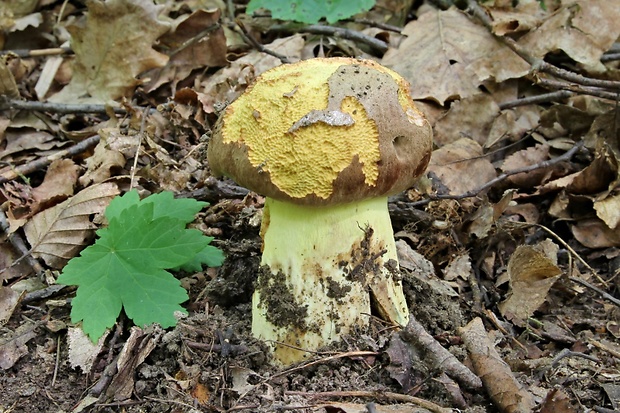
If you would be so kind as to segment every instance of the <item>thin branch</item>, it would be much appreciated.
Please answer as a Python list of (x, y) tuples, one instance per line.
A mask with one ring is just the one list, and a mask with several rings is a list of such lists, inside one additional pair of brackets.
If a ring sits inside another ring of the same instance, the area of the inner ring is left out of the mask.
[(620, 300), (617, 299), (606, 292), (591, 284), (577, 277), (568, 277), (571, 281), (581, 285), (594, 291), (601, 295), (602, 297), (616, 305), (620, 307)]
[(107, 114), (111, 109), (114, 113), (123, 114), (127, 113), (126, 109), (119, 107), (113, 107), (101, 104), (68, 104), (45, 102), (19, 100), (17, 99), (4, 99), (0, 98), (0, 111), (12, 109), (13, 110), (21, 110), (49, 112), (64, 114), (84, 113)]
[[(532, 56), (520, 45), (513, 38), (496, 35), (492, 29), (492, 20), (476, 0), (467, 0), (468, 8), (472, 13), (489, 31), (492, 35), (502, 42), (532, 66), (533, 72), (544, 72), (556, 77), (578, 85), (616, 90), (620, 91), (620, 81), (615, 81), (596, 79), (580, 75), (568, 70), (562, 69), (543, 60)], [(575, 85), (566, 84), (564, 88), (568, 88)], [(534, 80), (538, 83), (538, 79), (534, 75)]]
[(583, 141), (578, 141), (571, 149), (560, 156), (553, 159), (544, 161), (533, 165), (508, 171), (501, 174), (495, 178), (476, 188), (464, 193), (455, 195), (451, 194), (443, 194), (429, 195), (428, 198), (420, 201), (410, 203), (411, 206), (424, 206), (435, 200), (448, 199), (452, 199), (457, 200), (474, 197), (481, 193), (483, 191), (491, 187), (513, 175), (549, 167), (558, 163), (569, 160), (583, 147), (584, 143)]
[(255, 39), (249, 32), (243, 23), (240, 19), (235, 19), (236, 26), (240, 29), (236, 31), (244, 38), (244, 40), (260, 52), (268, 54), (277, 58), (284, 64), (291, 63), (290, 58), (267, 48)]
[(408, 395), (391, 392), (367, 391), (334, 391), (318, 392), (296, 391), (286, 391), (285, 395), (297, 395), (309, 397), (315, 399), (326, 399), (347, 397), (362, 398), (370, 398), (375, 400), (380, 399), (386, 399), (404, 403), (411, 403), (424, 408), (435, 413), (448, 413), (452, 412), (452, 409), (444, 408), (430, 401), (416, 397)]
[(100, 135), (94, 135), (82, 141), (77, 144), (66, 149), (25, 164), (8, 171), (0, 174), (0, 184), (16, 179), (17, 177), (27, 175), (38, 170), (45, 168), (55, 160), (76, 155), (85, 151), (89, 148), (96, 145), (100, 139)]
[[(12, 263), (11, 266), (15, 265), (23, 259), (25, 259), (29, 265), (35, 272), (38, 275), (43, 274), (45, 270), (39, 262), (35, 258), (30, 255), (30, 251), (23, 239), (16, 233), (10, 233), (9, 230), (10, 227), (5, 214), (0, 208), (0, 228), (4, 233), (8, 235), (8, 239), (11, 244), (22, 256)], [(0, 274), (6, 270), (6, 268), (0, 271)]]
[(72, 48), (68, 47), (60, 47), (56, 48), (41, 49), (29, 50), (24, 49), (14, 50), (8, 50), (0, 51), (0, 56), (9, 55), (16, 56), (22, 58), (36, 57), (45, 56), (53, 56), (60, 55), (73, 54)]
[(270, 28), (270, 31), (279, 32), (305, 32), (313, 34), (332, 36), (354, 41), (355, 42), (364, 44), (368, 46), (374, 51), (381, 55), (388, 51), (388, 45), (384, 42), (376, 38), (357, 31), (344, 28), (317, 24), (313, 24), (311, 25), (275, 25)]
[(503, 110), (526, 105), (554, 102), (576, 95), (573, 91), (563, 90), (559, 90), (534, 96), (530, 96), (506, 102), (499, 104), (500, 111)]

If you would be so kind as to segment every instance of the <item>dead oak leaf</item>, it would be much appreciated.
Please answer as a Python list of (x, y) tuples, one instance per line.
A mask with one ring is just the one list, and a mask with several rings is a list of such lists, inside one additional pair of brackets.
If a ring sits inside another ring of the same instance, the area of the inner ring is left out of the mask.
[(604, 70), (600, 60), (601, 55), (610, 48), (620, 34), (620, 27), (617, 23), (620, 18), (620, 0), (582, 0), (580, 1), (562, 2), (567, 4), (549, 17), (543, 24), (520, 39), (519, 44), (535, 57), (542, 58), (548, 53), (562, 50), (574, 60), (586, 65)]
[(167, 49), (170, 59), (165, 67), (152, 71), (149, 75), (153, 79), (144, 88), (148, 91), (154, 90), (165, 83), (172, 82), (176, 90), (176, 83), (184, 80), (194, 69), (226, 66), (228, 62), (226, 57), (227, 51), (227, 43), (223, 28), (218, 24), (221, 13), (220, 9), (208, 10), (198, 9), (189, 16), (185, 15), (176, 20), (174, 28), (160, 39), (161, 47)]
[(102, 1), (94, 0), (89, 3), (85, 19), (67, 28), (72, 36), (71, 45), (76, 57), (73, 66), (73, 76), (69, 84), (61, 91), (49, 99), (55, 102), (72, 102), (107, 103), (122, 97), (129, 97), (140, 82), (135, 77), (148, 70), (163, 66), (167, 63), (168, 57), (154, 50), (152, 46), (156, 39), (168, 31), (168, 24), (158, 20), (157, 15), (160, 8), (150, 1), (138, 0), (114, 0)]
[(430, 11), (423, 14), (418, 19), (407, 24), (402, 33), (408, 36), (397, 49), (389, 49), (381, 62), (403, 75), (411, 84), (412, 95), (414, 99), (432, 99), (442, 104), (447, 100), (467, 97), (479, 93), (478, 87), (483, 81), (492, 78), (499, 82), (512, 78), (518, 78), (528, 73), (529, 65), (508, 48), (495, 39), (487, 29), (473, 22), (459, 10), (453, 8), (446, 11)]

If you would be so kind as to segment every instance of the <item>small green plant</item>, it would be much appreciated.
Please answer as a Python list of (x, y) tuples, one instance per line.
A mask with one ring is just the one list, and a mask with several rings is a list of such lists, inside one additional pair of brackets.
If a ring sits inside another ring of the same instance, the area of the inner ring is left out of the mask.
[(209, 245), (213, 238), (205, 236), (199, 230), (186, 228), (187, 223), (193, 221), (195, 214), (208, 204), (191, 199), (174, 199), (171, 192), (162, 192), (141, 200), (135, 190), (112, 200), (105, 212), (109, 225), (97, 231), (98, 239), (94, 244), (83, 250), (80, 256), (70, 260), (59, 277), (57, 283), (78, 286), (76, 297), (72, 300), (71, 318), (74, 323), (82, 322), (82, 329), (93, 341), (97, 341), (109, 327), (113, 326), (123, 307), (127, 316), (138, 326), (157, 323), (166, 328), (176, 325), (175, 311), (186, 312), (180, 304), (188, 299), (187, 293), (180, 283), (167, 269), (179, 268), (190, 271), (200, 270), (203, 265), (220, 266), (224, 259), (223, 253), (215, 247)]
[(324, 18), (330, 23), (334, 23), (352, 16), (363, 11), (367, 11), (374, 6), (376, 0), (360, 0), (356, 1), (346, 0), (252, 0), (248, 3), (246, 11), (249, 15), (259, 8), (263, 8), (271, 11), (272, 17), (276, 19), (289, 20), (305, 23), (313, 24)]

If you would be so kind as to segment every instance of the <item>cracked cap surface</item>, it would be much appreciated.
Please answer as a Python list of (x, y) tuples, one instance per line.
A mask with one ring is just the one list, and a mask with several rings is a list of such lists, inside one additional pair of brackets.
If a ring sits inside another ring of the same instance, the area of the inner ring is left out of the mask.
[(229, 176), (239, 184), (268, 197), (303, 205), (326, 205), (349, 202), (397, 193), (410, 187), (424, 171), (430, 159), (432, 147), (432, 131), (429, 124), (410, 98), (408, 83), (397, 73), (372, 61), (349, 58), (315, 58), (277, 67), (262, 74), (246, 92), (229, 105), (216, 124), (208, 149), (208, 161), (213, 174)]

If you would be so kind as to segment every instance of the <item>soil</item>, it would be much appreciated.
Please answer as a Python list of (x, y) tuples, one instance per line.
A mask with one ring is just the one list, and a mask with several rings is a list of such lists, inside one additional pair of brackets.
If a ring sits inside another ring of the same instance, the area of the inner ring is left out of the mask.
[[(267, 412), (282, 411), (317, 412), (382, 411), (375, 406), (401, 406), (399, 412), (428, 412), (423, 407), (400, 403), (413, 400), (398, 400), (394, 395), (406, 395), (468, 412), (499, 412), (486, 392), (459, 387), (442, 379), (442, 367), (430, 364), (422, 351), (412, 351), (404, 383), (403, 369), (394, 358), (393, 345), (398, 334), (374, 316), (369, 327), (312, 356), (308, 362), (287, 368), (272, 366), (266, 346), (251, 337), (251, 295), (259, 268), (260, 239), (256, 228), (246, 227), (247, 238), (241, 243), (220, 243), (229, 258), (218, 271), (181, 275), (182, 283), (190, 287), (189, 316), (182, 318), (176, 328), (165, 331), (155, 327), (136, 333), (122, 320), (99, 354), (89, 375), (71, 367), (68, 358), (66, 327), (69, 323), (69, 295), (61, 292), (54, 297), (23, 305), (2, 329), (3, 333), (23, 328), (22, 358), (0, 376), (0, 412), (214, 412), (237, 411)], [(578, 411), (577, 400), (581, 405), (605, 404), (607, 397), (592, 377), (595, 371), (614, 373), (618, 361), (607, 351), (594, 348), (588, 340), (601, 341), (617, 312), (589, 289), (575, 295), (567, 280), (560, 280), (538, 315), (536, 324), (519, 328), (502, 322), (506, 336), (496, 335), (497, 349), (510, 366), (516, 378), (541, 402), (555, 388), (568, 395), (564, 412)], [(413, 315), (439, 343), (468, 365), (468, 356), (456, 330), (477, 316), (483, 315), (489, 329), (497, 333), (491, 317), (477, 310), (473, 290), (464, 288), (459, 295), (432, 274), (434, 264), (425, 260), (412, 269), (410, 263), (401, 267), (406, 296)], [(482, 277), (479, 285), (487, 308), (500, 296), (497, 286)], [(127, 370), (118, 372), (113, 367), (123, 349), (133, 354)]]

